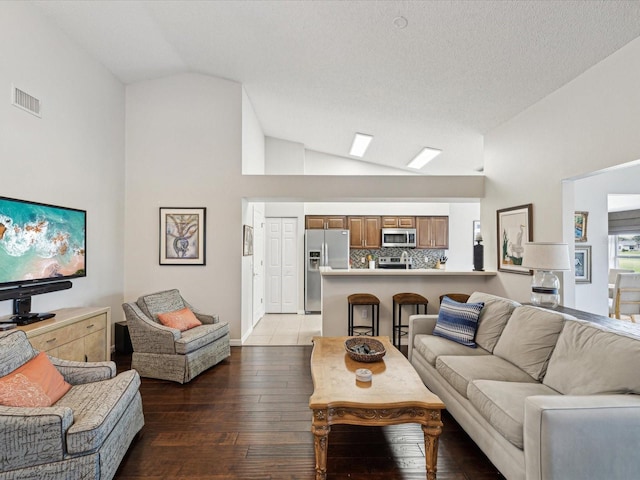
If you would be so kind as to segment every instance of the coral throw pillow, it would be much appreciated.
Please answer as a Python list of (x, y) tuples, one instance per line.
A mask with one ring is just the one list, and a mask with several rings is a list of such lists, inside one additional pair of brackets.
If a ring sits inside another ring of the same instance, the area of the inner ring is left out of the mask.
[(47, 357), (46, 353), (42, 352), (35, 357), (11, 373), (0, 379), (0, 404), (5, 406), (24, 407), (47, 407), (52, 405), (68, 392), (71, 387)]
[(158, 314), (158, 318), (161, 324), (165, 326), (183, 331), (193, 328), (202, 324), (195, 316), (192, 311), (187, 308), (183, 308), (183, 309), (175, 311)]

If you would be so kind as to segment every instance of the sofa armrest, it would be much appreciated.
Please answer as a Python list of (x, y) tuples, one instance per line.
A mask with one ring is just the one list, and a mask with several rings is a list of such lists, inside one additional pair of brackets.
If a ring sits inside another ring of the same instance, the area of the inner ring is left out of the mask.
[(63, 460), (65, 454), (66, 432), (73, 423), (73, 411), (67, 407), (24, 408), (0, 406), (0, 473), (30, 466), (55, 462)]
[(99, 362), (79, 362), (60, 359), (49, 355), (49, 359), (52, 363), (63, 376), (66, 381), (73, 385), (77, 385), (95, 382), (112, 378), (116, 375), (116, 367), (115, 363), (111, 361)]
[(124, 303), (123, 307), (134, 352), (169, 354), (175, 354), (175, 341), (181, 337), (181, 332), (177, 329), (164, 326), (148, 318), (135, 303)]
[(438, 315), (429, 314), (431, 315), (412, 315), (409, 317), (408, 354), (408, 360), (412, 361), (412, 353), (415, 336), (421, 334), (432, 334), (435, 327)]
[(530, 480), (567, 480), (591, 478), (610, 478), (614, 479), (635, 478), (640, 470), (640, 457), (637, 453), (638, 437), (640, 430), (640, 395), (590, 395), (580, 396), (558, 395), (554, 396), (532, 396), (525, 400), (524, 443), (526, 478)]

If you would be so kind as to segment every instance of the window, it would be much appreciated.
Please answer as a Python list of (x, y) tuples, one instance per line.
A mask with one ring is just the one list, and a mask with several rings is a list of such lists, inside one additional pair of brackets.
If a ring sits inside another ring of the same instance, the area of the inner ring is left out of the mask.
[(609, 255), (611, 268), (618, 268), (631, 269), (636, 272), (640, 272), (640, 233), (636, 234), (616, 235), (609, 235)]

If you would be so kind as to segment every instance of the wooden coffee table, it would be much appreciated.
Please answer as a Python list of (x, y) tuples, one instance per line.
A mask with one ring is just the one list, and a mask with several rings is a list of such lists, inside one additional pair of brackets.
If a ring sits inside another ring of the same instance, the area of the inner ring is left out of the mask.
[[(445, 406), (439, 398), (425, 387), (420, 377), (402, 353), (391, 344), (388, 337), (375, 337), (385, 345), (386, 353), (382, 361), (370, 363), (355, 362), (347, 354), (343, 343), (350, 337), (313, 337), (314, 346), (311, 358), (311, 370), (314, 386), (314, 391), (308, 403), (313, 412), (312, 428), (316, 461), (316, 480), (326, 478), (327, 449), (330, 426), (334, 424), (345, 424), (371, 426), (380, 426), (407, 423), (420, 423), (424, 431), (427, 475), (428, 480), (436, 480), (438, 439), (442, 430), (441, 411)], [(355, 370), (365, 367), (373, 372), (372, 382), (361, 382), (356, 380)]]

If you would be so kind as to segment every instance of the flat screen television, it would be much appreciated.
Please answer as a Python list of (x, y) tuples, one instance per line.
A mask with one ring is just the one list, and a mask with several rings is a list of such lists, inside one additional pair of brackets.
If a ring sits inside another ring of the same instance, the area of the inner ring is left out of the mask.
[(0, 197), (0, 300), (14, 300), (14, 315), (10, 321), (22, 324), (49, 318), (51, 314), (39, 314), (30, 312), (32, 295), (72, 288), (69, 279), (86, 276), (86, 211), (75, 209), (4, 197)]

